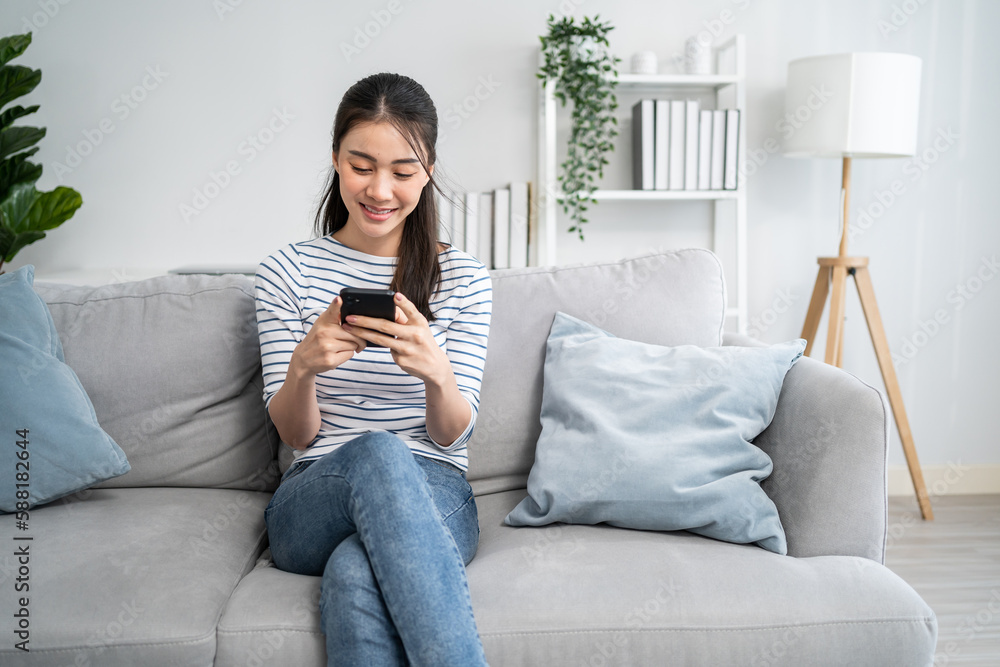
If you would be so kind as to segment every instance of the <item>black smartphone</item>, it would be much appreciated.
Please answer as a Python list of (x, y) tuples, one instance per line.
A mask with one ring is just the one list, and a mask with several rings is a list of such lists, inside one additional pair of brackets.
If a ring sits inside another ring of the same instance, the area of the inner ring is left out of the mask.
[[(394, 290), (345, 287), (339, 293), (342, 301), (340, 309), (342, 324), (348, 315), (356, 315), (386, 319), (394, 322), (396, 308), (394, 298), (395, 294)], [(385, 347), (369, 342), (368, 347)]]

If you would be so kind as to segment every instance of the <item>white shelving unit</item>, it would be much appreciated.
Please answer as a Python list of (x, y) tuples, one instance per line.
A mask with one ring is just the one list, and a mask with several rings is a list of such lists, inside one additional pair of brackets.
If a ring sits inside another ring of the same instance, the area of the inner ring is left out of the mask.
[[(714, 49), (713, 58), (718, 74), (700, 76), (692, 75), (651, 75), (619, 74), (617, 92), (620, 98), (624, 93), (660, 97), (687, 93), (711, 96), (717, 109), (731, 108), (740, 109), (738, 147), (738, 181), (736, 190), (596, 190), (595, 199), (611, 202), (616, 206), (627, 206), (629, 201), (713, 201), (712, 230), (712, 249), (717, 252), (728, 234), (732, 247), (730, 265), (735, 265), (731, 270), (726, 267), (731, 301), (726, 311), (728, 321), (735, 321), (735, 331), (746, 332), (747, 322), (746, 186), (745, 182), (746, 128), (745, 36), (736, 35)], [(532, 262), (536, 265), (558, 265), (557, 242), (559, 201), (562, 197), (557, 177), (559, 151), (556, 143), (557, 123), (557, 101), (554, 96), (554, 81), (540, 89), (539, 102), (537, 224)]]

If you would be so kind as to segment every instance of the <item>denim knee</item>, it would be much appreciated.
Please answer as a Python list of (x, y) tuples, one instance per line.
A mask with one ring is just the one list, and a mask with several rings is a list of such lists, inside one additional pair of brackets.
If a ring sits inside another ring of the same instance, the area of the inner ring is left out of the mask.
[(366, 475), (373, 474), (380, 477), (384, 475), (394, 476), (403, 471), (418, 471), (408, 445), (396, 435), (386, 432), (371, 432), (348, 442), (341, 446), (342, 461), (346, 470)]

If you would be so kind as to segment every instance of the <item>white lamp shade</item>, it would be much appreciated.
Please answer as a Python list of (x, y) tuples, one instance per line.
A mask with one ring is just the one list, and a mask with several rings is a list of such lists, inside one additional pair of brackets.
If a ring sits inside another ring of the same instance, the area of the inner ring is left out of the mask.
[(875, 52), (827, 55), (802, 58), (789, 63), (785, 106), (784, 153), (791, 157), (900, 157), (913, 155), (916, 151), (921, 69), (921, 59), (913, 55)]

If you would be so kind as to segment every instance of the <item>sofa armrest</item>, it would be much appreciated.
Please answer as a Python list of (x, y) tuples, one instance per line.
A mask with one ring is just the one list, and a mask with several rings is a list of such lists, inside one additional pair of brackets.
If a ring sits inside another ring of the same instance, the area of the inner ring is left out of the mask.
[[(786, 375), (772, 423), (753, 441), (773, 460), (774, 470), (761, 485), (776, 505), (788, 540), (789, 555), (800, 557), (827, 555), (859, 556), (883, 563), (887, 522), (887, 502), (886, 461), (889, 433), (889, 410), (880, 392), (849, 373), (805, 356)], [(743, 336), (727, 334), (723, 344), (757, 346), (758, 342)]]

